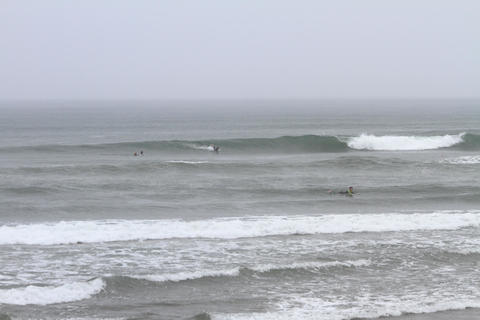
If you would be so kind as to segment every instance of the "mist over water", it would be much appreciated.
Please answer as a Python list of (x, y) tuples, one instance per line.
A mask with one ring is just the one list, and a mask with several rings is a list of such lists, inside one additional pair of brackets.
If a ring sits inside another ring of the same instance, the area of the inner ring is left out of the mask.
[(0, 255), (0, 320), (180, 320), (345, 320), (386, 318), (390, 320), (480, 320), (480, 82), (479, 1), (400, 0), (284, 1), (280, 0), (244, 1), (97, 1), (27, 1), (4, 0), (0, 1)]
[[(407, 313), (424, 314), (426, 320), (445, 316), (445, 311), (473, 308), (467, 315), (479, 315), (480, 299), (479, 257), (480, 221), (480, 105), (475, 101), (348, 101), (100, 102), (2, 103), (0, 154), (0, 314), (20, 319), (193, 319), (346, 319), (402, 316)], [(350, 185), (354, 188), (353, 198), (342, 194)]]

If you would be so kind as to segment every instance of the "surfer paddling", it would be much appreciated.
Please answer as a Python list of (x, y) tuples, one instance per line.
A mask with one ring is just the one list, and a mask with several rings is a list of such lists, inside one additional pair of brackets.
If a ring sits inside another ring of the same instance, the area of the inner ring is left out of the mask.
[[(351, 186), (345, 191), (341, 191), (337, 193), (339, 194), (344, 194), (344, 195), (352, 197), (355, 193), (352, 186)], [(334, 194), (337, 192), (335, 192), (331, 190), (329, 190), (328, 193), (330, 194)]]

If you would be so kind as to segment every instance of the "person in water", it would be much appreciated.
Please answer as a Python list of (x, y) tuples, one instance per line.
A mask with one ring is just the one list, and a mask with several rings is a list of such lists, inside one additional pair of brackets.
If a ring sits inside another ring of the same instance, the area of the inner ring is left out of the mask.
[(353, 196), (354, 192), (353, 191), (353, 187), (351, 186), (345, 191), (339, 193), (347, 195), (349, 196)]
[(218, 153), (220, 149), (220, 147), (213, 144), (210, 144), (209, 146), (213, 151)]
[[(337, 193), (342, 194), (343, 194), (347, 196), (353, 196), (355, 194), (353, 190), (353, 187), (351, 186), (345, 191), (341, 191)], [(331, 190), (329, 190), (328, 193), (330, 194), (334, 194), (335, 192)]]

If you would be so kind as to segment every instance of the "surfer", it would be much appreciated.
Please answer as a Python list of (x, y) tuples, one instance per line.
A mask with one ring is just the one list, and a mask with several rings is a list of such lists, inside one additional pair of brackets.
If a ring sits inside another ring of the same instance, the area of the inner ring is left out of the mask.
[(348, 196), (353, 196), (354, 192), (353, 193), (353, 188), (351, 185), (346, 191), (340, 192), (340, 194), (344, 194)]
[[(353, 187), (351, 186), (345, 191), (341, 191), (337, 193), (339, 194), (343, 194), (347, 196), (353, 196), (355, 194), (353, 190)], [(335, 192), (331, 190), (329, 190), (328, 193), (330, 194), (334, 194)]]
[(210, 150), (215, 152), (218, 153), (220, 149), (220, 147), (213, 144), (210, 144), (209, 146)]

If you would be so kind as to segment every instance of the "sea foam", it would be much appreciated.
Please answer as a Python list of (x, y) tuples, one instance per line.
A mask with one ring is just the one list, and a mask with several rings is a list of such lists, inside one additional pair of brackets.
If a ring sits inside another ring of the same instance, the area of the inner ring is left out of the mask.
[(134, 278), (157, 282), (163, 282), (170, 281), (175, 282), (189, 280), (199, 279), (209, 277), (235, 276), (238, 276), (240, 273), (240, 268), (238, 267), (222, 270), (201, 270), (189, 272), (168, 273), (166, 274), (152, 275), (134, 276)]
[(207, 161), (198, 161), (182, 160), (171, 160), (167, 161), (164, 162), (168, 163), (172, 163), (177, 164), (175, 163), (182, 164), (204, 164), (209, 162)]
[(376, 150), (380, 151), (383, 150), (387, 151), (427, 150), (450, 147), (456, 144), (463, 142), (463, 137), (466, 133), (461, 133), (456, 135), (430, 136), (378, 136), (365, 134), (355, 137), (350, 138), (347, 143), (350, 148), (361, 150)]
[(457, 164), (480, 164), (480, 155), (475, 155), (473, 156), (464, 156), (455, 158), (445, 159), (441, 161), (442, 163)]
[(248, 237), (257, 237), (279, 235), (360, 232), (378, 232), (420, 230), (452, 230), (467, 227), (480, 227), (480, 211), (471, 210), (466, 212), (458, 211), (441, 211), (430, 213), (420, 213), (406, 214), (396, 213), (374, 214), (348, 214), (309, 216), (254, 216), (210, 219), (189, 221), (179, 220), (111, 220), (77, 221), (65, 221), (53, 223), (13, 225), (6, 225), (0, 226), (0, 244), (21, 244), (44, 245), (78, 243), (164, 239), (179, 238), (206, 238), (229, 239)]
[(211, 151), (215, 151), (213, 146), (211, 145), (199, 145), (192, 143), (186, 143), (183, 145), (189, 148), (200, 150)]
[(169, 273), (163, 274), (133, 276), (133, 278), (157, 282), (163, 282), (170, 281), (175, 282), (189, 280), (200, 279), (210, 277), (231, 277), (238, 276), (242, 270), (261, 273), (283, 270), (294, 270), (298, 269), (315, 270), (327, 269), (337, 267), (344, 267), (349, 268), (367, 266), (371, 264), (370, 260), (362, 259), (358, 260), (334, 261), (321, 262), (317, 261), (296, 262), (289, 264), (261, 264), (252, 266), (236, 267), (227, 269), (213, 270), (200, 270), (188, 272)]
[(32, 285), (20, 288), (0, 289), (0, 304), (29, 305), (27, 304), (44, 305), (66, 302), (76, 301), (86, 299), (100, 292), (105, 287), (105, 282), (101, 279), (98, 278), (93, 280), (85, 282), (74, 282), (55, 287), (53, 286), (38, 286)]
[(469, 297), (428, 297), (427, 292), (425, 296), (417, 295), (413, 295), (402, 298), (392, 296), (373, 300), (371, 296), (361, 297), (353, 301), (327, 301), (316, 298), (299, 298), (284, 303), (280, 302), (278, 307), (278, 311), (259, 313), (219, 314), (213, 314), (211, 318), (214, 320), (294, 320), (298, 319), (313, 320), (335, 320), (362, 319), (374, 319), (382, 317), (386, 317), (399, 316), (403, 314), (410, 314), (431, 313), (452, 310), (462, 310), (468, 308), (480, 308), (480, 303), (477, 299)]

